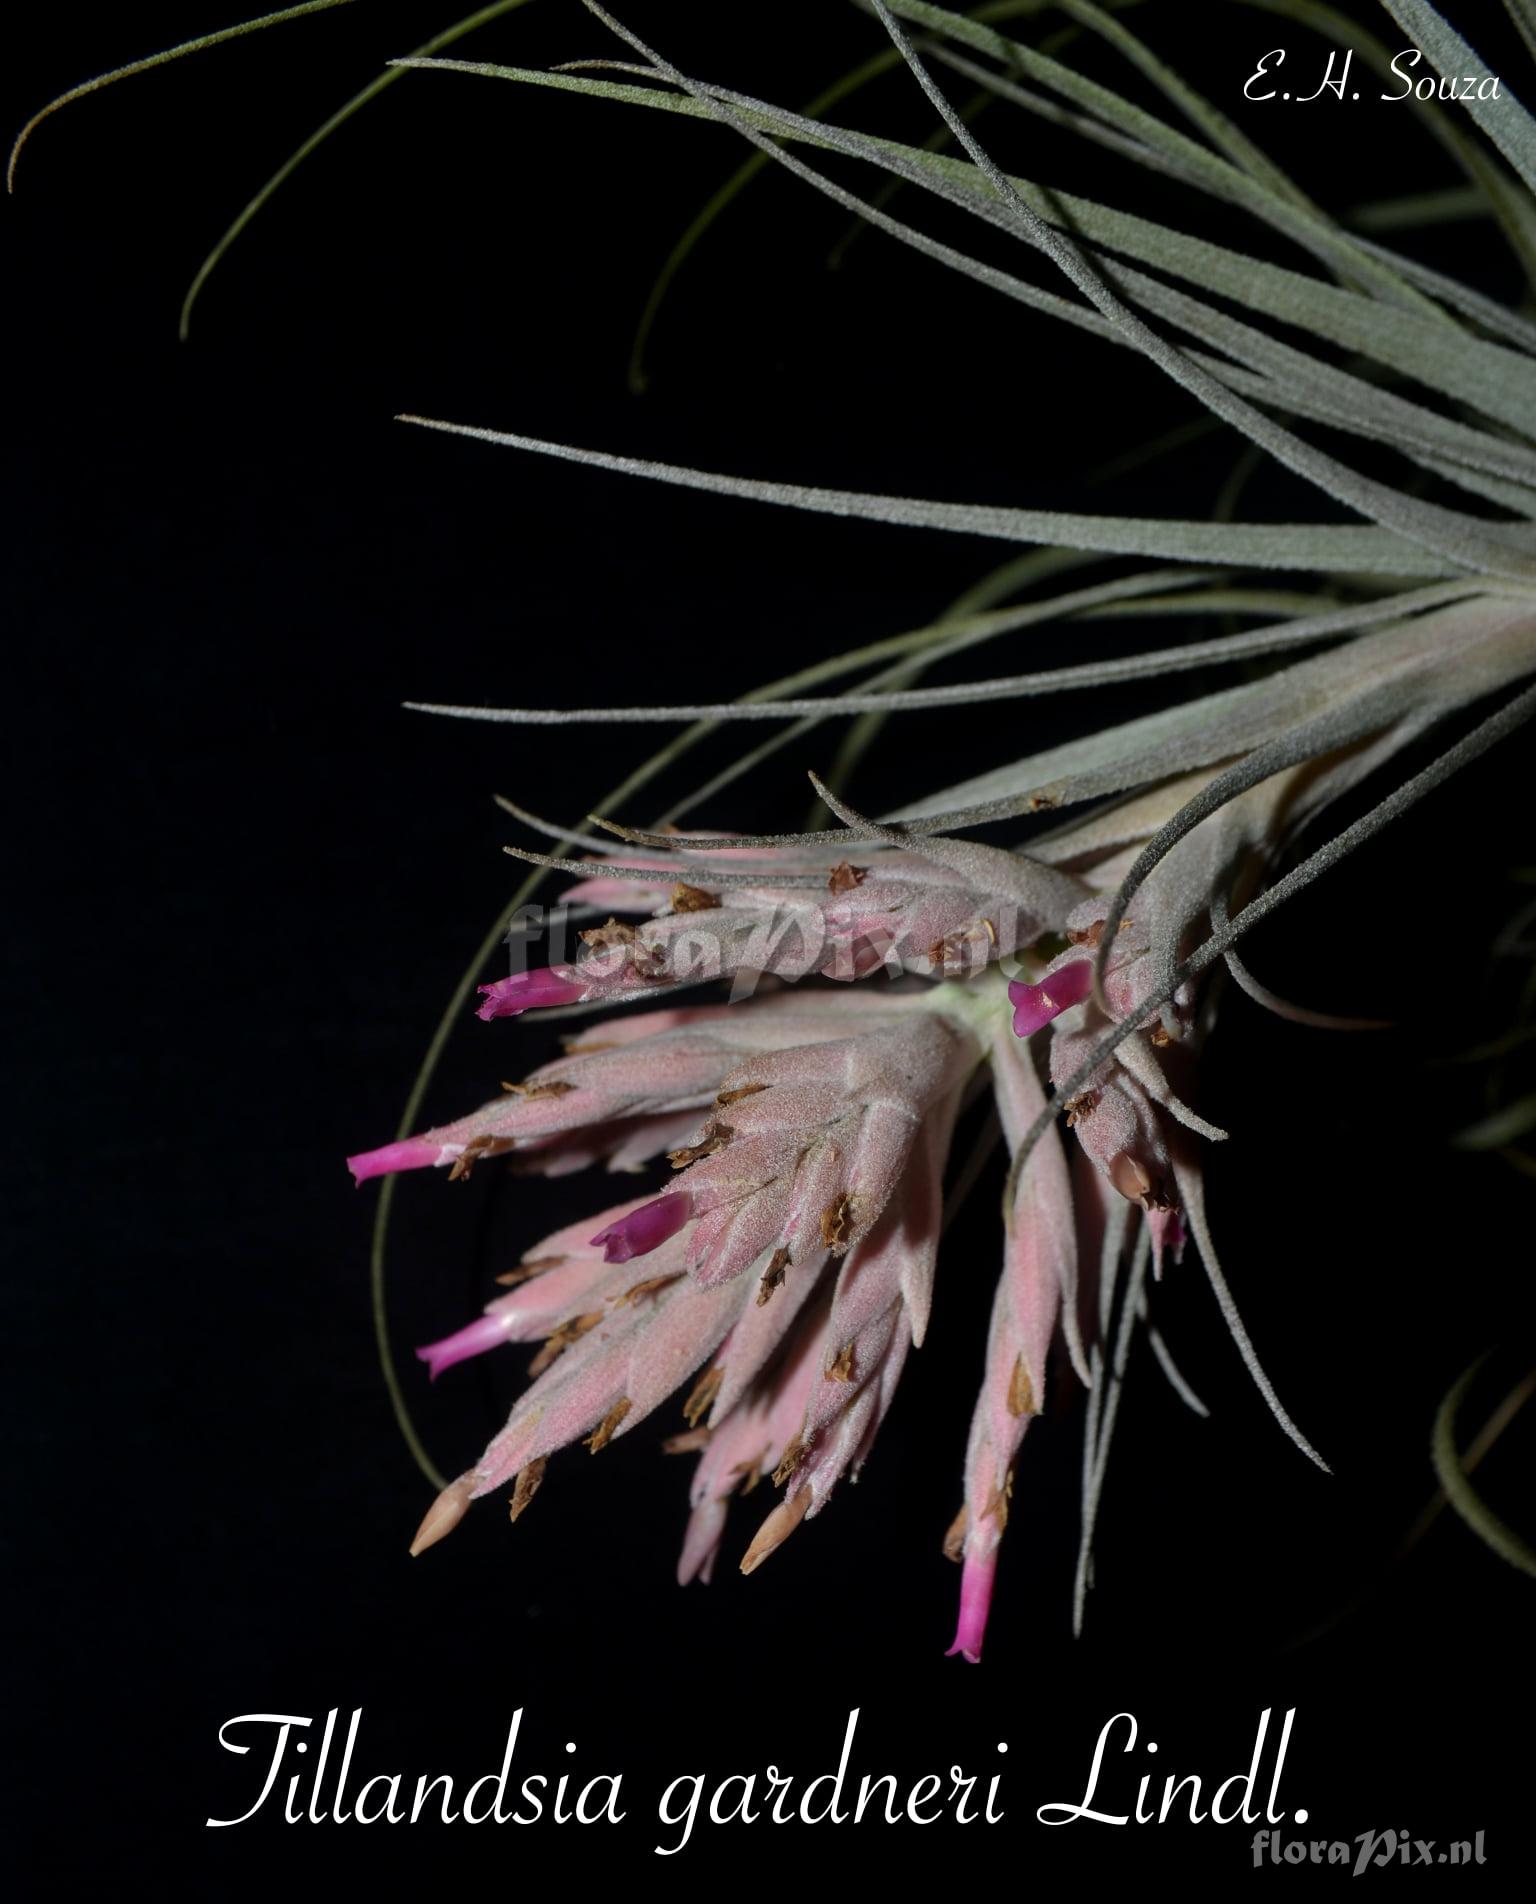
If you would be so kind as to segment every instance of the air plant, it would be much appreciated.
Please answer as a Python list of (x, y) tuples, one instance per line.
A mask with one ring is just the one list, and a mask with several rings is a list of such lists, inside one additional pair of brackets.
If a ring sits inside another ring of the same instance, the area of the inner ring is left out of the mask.
[[(481, 984), (480, 1019), (623, 1007), (486, 1104), (451, 1123), (400, 1136), (349, 1161), (358, 1180), (436, 1166), (455, 1179), (501, 1155), (530, 1171), (655, 1167), (655, 1187), (537, 1242), (480, 1319), (419, 1353), (432, 1374), (505, 1343), (542, 1341), (530, 1384), (479, 1461), (437, 1495), (411, 1552), (439, 1541), (478, 1498), (508, 1489), (518, 1519), (561, 1448), (605, 1449), (678, 1394), (687, 1426), (667, 1445), (697, 1455), (679, 1577), (709, 1579), (732, 1498), (767, 1479), (780, 1493), (740, 1560), (750, 1573), (869, 1460), (907, 1359), (928, 1333), (952, 1141), (962, 1111), (989, 1096), (1009, 1151), (996, 1300), (978, 1362), (978, 1392), (946, 1551), (962, 1565), (956, 1653), (980, 1658), (1020, 1445), (1045, 1398), (1054, 1341), (1089, 1394), (1077, 1619), (1091, 1578), (1092, 1534), (1127, 1361), (1139, 1330), (1181, 1395), (1200, 1410), (1154, 1323), (1157, 1279), (1194, 1254), (1262, 1399), (1305, 1457), (1324, 1465), (1282, 1404), (1243, 1325), (1205, 1214), (1203, 1158), (1226, 1135), (1195, 1108), (1216, 966), (1267, 1008), (1312, 1024), (1349, 1024), (1288, 1003), (1247, 971), (1238, 939), (1536, 712), (1536, 323), (1325, 213), (1105, 6), (1088, 0), (1004, 0), (964, 15), (918, 0), (870, 0), (873, 58), (846, 88), (903, 69), (931, 106), (936, 138), (917, 146), (797, 111), (688, 75), (594, 0), (585, 3), (618, 41), (618, 58), (550, 72), (439, 57), (438, 46), (508, 7), (489, 7), (392, 68), (535, 85), (725, 126), (775, 165), (887, 236), (1021, 306), (1033, 336), (1053, 322), (1148, 359), (1200, 408), (1320, 493), (1320, 520), (1288, 523), (1134, 518), (829, 490), (658, 464), (455, 421), (406, 418), (431, 429), (729, 497), (1029, 545), (940, 621), (823, 662), (740, 701), (554, 709), (430, 706), (435, 715), (518, 724), (692, 723), (578, 834), (511, 811), (558, 844), (519, 856), (574, 881), (563, 898), (593, 921), (574, 956)], [(815, 786), (836, 827), (765, 834), (683, 831), (674, 823), (817, 722), (856, 717), (849, 767), (889, 713), (1018, 703), (1131, 680), (1159, 706), (868, 815), (834, 777)], [(1284, 265), (1002, 170), (946, 88), (1027, 114), (1048, 160), (1076, 138), (1243, 215), (1294, 253)], [(1536, 126), (1505, 80), (1496, 99), (1411, 103), (1528, 275), (1536, 264)], [(648, 829), (612, 817), (710, 725), (778, 723), (769, 741)], [(1176, 612), (1252, 624), (1106, 661), (1072, 661), (1067, 632), (1085, 621)], [(1052, 14), (1121, 55), (1165, 101), (1167, 118), (1102, 85), (1029, 37)], [(1445, 75), (1487, 70), (1445, 17), (1419, 0), (1383, 0), (1385, 13)], [(923, 680), (937, 663), (1034, 630), (1038, 666), (941, 686)], [(1286, 0), (1234, 0), (1339, 28), (1365, 65), (1387, 71), (1390, 51), (1356, 21)], [(891, 211), (896, 186), (990, 241), (974, 252)], [(1214, 667), (1239, 669), (1238, 686), (1181, 698), (1180, 676)], [(995, 264), (997, 235), (1050, 274), (1043, 283)], [(1374, 800), (1347, 827), (1327, 830), (1334, 803), (1374, 788)], [(1510, 17), (1536, 49), (1533, 9), (1511, 0)]]

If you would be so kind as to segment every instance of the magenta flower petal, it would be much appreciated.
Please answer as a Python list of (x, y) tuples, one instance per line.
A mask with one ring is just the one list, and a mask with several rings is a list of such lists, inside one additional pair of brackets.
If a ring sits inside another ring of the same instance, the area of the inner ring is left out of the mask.
[(642, 1205), (592, 1238), (591, 1247), (602, 1246), (606, 1263), (622, 1263), (650, 1253), (678, 1232), (692, 1215), (692, 1198), (688, 1193), (669, 1193)]
[[(450, 1148), (428, 1139), (413, 1137), (347, 1158), (347, 1165), (358, 1185), (372, 1178), (418, 1168), (433, 1167), (446, 1160), (445, 1152)], [(455, 1154), (459, 1146), (454, 1146), (449, 1154)]]
[(477, 1008), (477, 1017), (488, 1022), (497, 1018), (517, 1015), (528, 1009), (563, 1005), (580, 1001), (588, 988), (580, 981), (564, 974), (555, 968), (542, 968), (514, 975), (477, 988), (486, 1001)]
[(447, 1368), (501, 1345), (510, 1339), (507, 1319), (495, 1313), (485, 1315), (448, 1337), (416, 1350), (417, 1357), (428, 1364), (431, 1380), (435, 1381), (438, 1375)]
[(954, 1641), (945, 1656), (951, 1657), (958, 1653), (971, 1663), (980, 1663), (984, 1635), (990, 1610), (996, 1571), (996, 1547), (984, 1554), (967, 1552), (963, 1566), (959, 1617)]
[(1054, 970), (1036, 985), (1014, 980), (1008, 987), (1009, 997), (1015, 1008), (1013, 1026), (1016, 1036), (1027, 1037), (1050, 1022), (1062, 1012), (1082, 1002), (1091, 992), (1093, 968), (1090, 960), (1076, 960)]

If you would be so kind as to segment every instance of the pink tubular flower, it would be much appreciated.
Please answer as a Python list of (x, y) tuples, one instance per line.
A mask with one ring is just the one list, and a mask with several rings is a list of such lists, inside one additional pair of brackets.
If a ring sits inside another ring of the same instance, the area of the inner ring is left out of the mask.
[(643, 1204), (623, 1218), (606, 1226), (592, 1241), (593, 1246), (602, 1246), (606, 1263), (623, 1263), (651, 1253), (677, 1233), (690, 1219), (693, 1213), (691, 1196), (686, 1193), (672, 1193)]
[(446, 1146), (424, 1138), (410, 1138), (350, 1157), (346, 1161), (358, 1185), (374, 1177), (427, 1167), (450, 1161), (457, 1151), (448, 1154)]
[(1028, 1037), (1052, 1021), (1062, 1012), (1082, 1002), (1092, 990), (1093, 967), (1090, 961), (1078, 958), (1057, 965), (1037, 984), (1016, 981), (1008, 986), (1009, 997), (1014, 1006), (1013, 1029), (1017, 1037)]
[(417, 1358), (427, 1364), (430, 1377), (434, 1381), (447, 1368), (502, 1344), (509, 1337), (494, 1304), (484, 1316), (447, 1337), (416, 1350)]
[(572, 975), (553, 967), (519, 973), (478, 988), (485, 1001), (477, 1010), (476, 1016), (485, 1021), (522, 1014), (525, 1010), (572, 1004), (585, 996), (585, 987)]

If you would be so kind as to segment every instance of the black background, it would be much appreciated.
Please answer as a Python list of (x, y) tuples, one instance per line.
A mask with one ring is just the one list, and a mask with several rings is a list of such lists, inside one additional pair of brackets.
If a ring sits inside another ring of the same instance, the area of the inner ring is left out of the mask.
[[(678, 1771), (831, 1770), (850, 1707), (863, 1713), (854, 1771), (1005, 1771), (1002, 1829), (700, 1827), (682, 1883), (737, 1886), (751, 1869), (842, 1881), (895, 1854), (924, 1882), (992, 1851), (1007, 1883), (1080, 1873), (1246, 1874), (1245, 1828), (1042, 1829), (1035, 1806), (1078, 1796), (1099, 1725), (1132, 1709), (1168, 1768), (1218, 1779), (1245, 1765), (1260, 1708), (1298, 1708), (1284, 1797), (1326, 1839), (1387, 1825), (1441, 1841), (1486, 1831), (1490, 1874), (1516, 1868), (1530, 1746), (1506, 1724), (1529, 1694), (1529, 1586), (1447, 1516), (1401, 1565), (1391, 1556), (1433, 1489), (1426, 1444), (1438, 1399), (1477, 1354), (1496, 1351), (1468, 1412), (1480, 1419), (1530, 1357), (1529, 1181), (1445, 1142), (1480, 1106), (1476, 1077), (1445, 1059), (1506, 1025), (1521, 974), (1488, 958), (1528, 845), (1528, 740), (1483, 763), (1254, 938), (1249, 958), (1281, 991), (1396, 1018), (1396, 1032), (1354, 1041), (1275, 1023), (1233, 996), (1207, 1054), (1204, 1108), (1237, 1132), (1208, 1173), (1229, 1272), (1280, 1391), (1337, 1471), (1321, 1478), (1272, 1429), (1188, 1264), (1163, 1292), (1167, 1330), (1216, 1415), (1197, 1422), (1138, 1361), (1109, 1485), (1087, 1636), (1069, 1637), (1081, 1404), (1068, 1394), (1027, 1445), (985, 1666), (945, 1660), (956, 1577), (937, 1549), (952, 1512), (996, 1254), (991, 1181), (952, 1235), (935, 1321), (863, 1482), (752, 1578), (673, 1586), (687, 1482), (651, 1423), (597, 1460), (567, 1454), (516, 1530), (489, 1504), (429, 1557), (403, 1553), (429, 1492), (396, 1434), (374, 1357), (365, 1273), (374, 1188), (353, 1192), (341, 1156), (387, 1139), (436, 1016), (515, 881), (493, 791), (573, 820), (646, 752), (647, 734), (498, 731), (406, 714), (403, 699), (565, 702), (735, 692), (837, 646), (919, 625), (1009, 550), (701, 498), (410, 430), (403, 409), (731, 471), (955, 499), (1204, 515), (1239, 451), (1218, 434), (1103, 487), (1093, 469), (1188, 414), (1158, 379), (866, 235), (828, 272), (846, 218), (787, 178), (761, 179), (681, 275), (656, 335), (648, 394), (626, 389), (625, 357), (644, 290), (677, 231), (739, 157), (729, 132), (464, 78), (410, 76), (302, 169), (230, 254), (178, 345), (176, 306), (202, 251), (260, 180), (351, 88), (444, 22), (442, 9), (380, 3), (300, 22), (83, 101), (38, 132), (7, 210), (11, 738), (7, 1381), (13, 1616), (10, 1802), (42, 1846), (38, 1895), (148, 1852), (163, 1895), (225, 1893), (265, 1870), (531, 1884), (657, 1872), (654, 1795)], [(275, 1805), (236, 1832), (203, 1827), (249, 1804), (251, 1767), (216, 1744), (232, 1714), (363, 1707), (359, 1773), (492, 1770), (513, 1708), (525, 1708), (519, 1771), (624, 1772), (628, 1823), (485, 1831), (282, 1825)], [(506, 1412), (522, 1352), (473, 1364), (429, 1392), (408, 1350), (473, 1315), (511, 1251), (605, 1198), (599, 1185), (512, 1183), (482, 1170), (468, 1188), (405, 1181), (390, 1256), (391, 1316), (406, 1390), (439, 1466), (462, 1468)], [(878, 26), (849, 7), (689, 10), (648, 5), (627, 17), (694, 69), (796, 104), (878, 44)], [(1435, 150), (1383, 106), (1241, 121), (1331, 205), (1445, 179)], [(40, 10), (4, 82), (7, 127), (79, 77), (222, 22), (199, 6)], [(1142, 705), (1130, 696), (891, 726), (867, 802), (960, 779), (983, 759)], [(1144, 31), (1230, 111), (1276, 23), (1235, 5), (1147, 7)], [(550, 1030), (465, 1021), (431, 1091), (428, 1116), (450, 1116), (553, 1047)], [(538, 65), (611, 47), (580, 7), (541, 0), (464, 49)], [(788, 754), (716, 821), (794, 824), (831, 732)], [(1098, 186), (1101, 167), (1037, 127), (997, 122), (1000, 153), (1053, 182)], [(1530, 1428), (1516, 1425), (1481, 1472), (1487, 1495), (1516, 1520), (1529, 1503)], [(1500, 296), (1516, 292), (1493, 238), (1473, 229), (1425, 248)], [(927, 109), (899, 74), (850, 111), (901, 136), (924, 137)], [(1273, 518), (1317, 513), (1317, 499), (1260, 475), (1244, 506)], [(1140, 84), (1100, 51), (1094, 70), (1136, 94)]]

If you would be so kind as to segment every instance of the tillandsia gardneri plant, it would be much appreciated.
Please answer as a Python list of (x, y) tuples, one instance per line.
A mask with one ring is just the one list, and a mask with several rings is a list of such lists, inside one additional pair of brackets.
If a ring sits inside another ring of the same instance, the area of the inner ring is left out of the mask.
[[(1239, 1318), (1205, 1214), (1201, 1157), (1226, 1135), (1194, 1109), (1215, 966), (1264, 1005), (1312, 1024), (1338, 1023), (1271, 994), (1239, 957), (1241, 935), (1536, 712), (1536, 342), (1529, 319), (1325, 213), (1106, 6), (1086, 0), (1005, 0), (962, 14), (916, 0), (870, 0), (873, 57), (836, 95), (800, 113), (686, 74), (594, 0), (585, 3), (618, 40), (617, 58), (549, 72), (441, 58), (434, 50), (510, 6), (483, 8), (374, 84), (416, 67), (544, 86), (725, 125), (756, 149), (747, 167), (779, 166), (886, 235), (1047, 319), (1148, 359), (1204, 410), (1355, 520), (1272, 524), (1099, 516), (789, 486), (680, 468), (419, 416), (425, 426), (728, 496), (1029, 545), (939, 622), (827, 660), (738, 702), (570, 709), (433, 707), (435, 714), (512, 723), (694, 723), (608, 802), (601, 835), (553, 828), (555, 852), (509, 851), (575, 879), (564, 900), (590, 922), (576, 956), (481, 984), (480, 1018), (625, 1006), (476, 1111), (350, 1159), (358, 1181), (425, 1166), (458, 1178), (498, 1155), (538, 1172), (671, 1166), (662, 1184), (538, 1241), (479, 1320), (420, 1352), (432, 1373), (504, 1343), (541, 1341), (530, 1385), (483, 1456), (428, 1509), (412, 1552), (450, 1532), (476, 1498), (507, 1489), (516, 1520), (561, 1448), (603, 1449), (680, 1394), (687, 1426), (668, 1446), (698, 1453), (679, 1577), (709, 1579), (732, 1498), (767, 1478), (781, 1492), (740, 1561), (751, 1572), (869, 1459), (909, 1353), (928, 1332), (953, 1132), (963, 1110), (989, 1092), (1010, 1153), (997, 1287), (948, 1551), (962, 1566), (956, 1652), (979, 1659), (1022, 1436), (1043, 1405), (1053, 1342), (1089, 1392), (1078, 1618), (1122, 1376), (1138, 1328), (1183, 1397), (1199, 1410), (1152, 1319), (1156, 1278), (1194, 1253), (1260, 1394), (1302, 1453), (1323, 1464), (1283, 1407)], [(868, 816), (833, 777), (816, 788), (837, 829), (755, 835), (680, 830), (676, 823), (816, 722), (857, 716), (844, 769), (890, 713), (1016, 702), (1130, 680), (1161, 702), (1154, 710)], [(958, 78), (979, 102), (1028, 114), (1043, 164), (1078, 139), (1247, 216), (1296, 253), (1284, 266), (1001, 169), (947, 90)], [(1439, 87), (1408, 102), (1466, 177), (1460, 209), (1491, 218), (1528, 277), (1536, 266), (1536, 127), (1505, 78), (1490, 88)], [(711, 723), (780, 722), (771, 739), (645, 830), (612, 816)], [(1068, 661), (1064, 632), (1096, 619), (1177, 612), (1254, 625), (1105, 662)], [(904, 69), (932, 107), (936, 137), (917, 147), (834, 123), (829, 109), (880, 72)], [(893, 215), (897, 185), (1013, 242), (1049, 274), (1042, 285)], [(1447, 19), (1420, 0), (1385, 0), (1383, 14), (1449, 79), (1488, 70)], [(1029, 629), (1048, 664), (956, 684), (923, 685), (934, 664)], [(1060, 55), (1082, 39), (1105, 42), (1163, 99), (1166, 117), (1087, 77)], [(1347, 36), (1365, 66), (1390, 75), (1392, 51), (1357, 20), (1302, 0), (1234, 0)], [(1182, 673), (1242, 664), (1241, 685), (1180, 699)], [(1371, 782), (1379, 795), (1352, 824), (1329, 834), (1329, 807)], [(1536, 50), (1536, 8), (1509, 0), (1512, 22)], [(844, 183), (851, 162), (878, 182), (873, 196)]]

